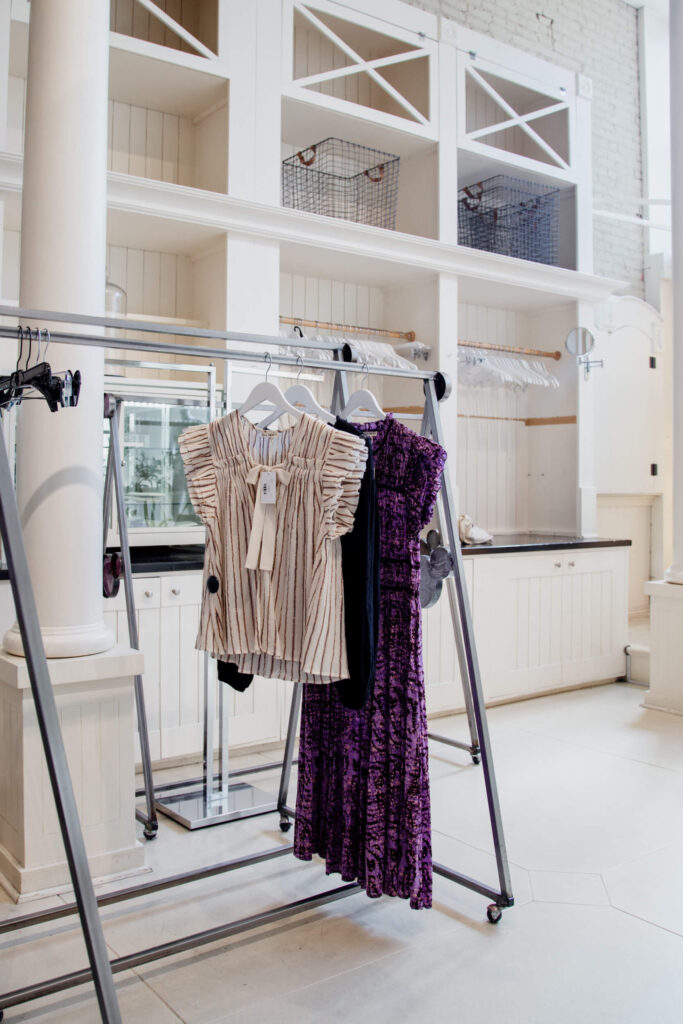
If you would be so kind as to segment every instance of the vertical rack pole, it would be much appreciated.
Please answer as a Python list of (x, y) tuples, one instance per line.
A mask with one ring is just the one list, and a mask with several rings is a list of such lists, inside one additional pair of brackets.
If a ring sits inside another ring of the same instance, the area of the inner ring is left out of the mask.
[(208, 652), (203, 654), (204, 711), (203, 750), (203, 805), (204, 817), (210, 817), (214, 791), (214, 727), (216, 711), (215, 703), (216, 689), (214, 681), (211, 677)]
[[(429, 738), (453, 747), (467, 750), (471, 756), (474, 764), (478, 764), (480, 760), (480, 749), (471, 691), (468, 681), (468, 670), (457, 604), (457, 595), (453, 578), (450, 574), (446, 580), (451, 618), (455, 641), (462, 689), (470, 738), (469, 745), (445, 736), (432, 732), (428, 732)], [(420, 432), (422, 436), (430, 436), (431, 432), (429, 412), (425, 406)], [(439, 496), (436, 512), (436, 520), (439, 533), (443, 536), (442, 521), (443, 517), (442, 502)]]
[(277, 805), (277, 809), (280, 815), (280, 829), (284, 832), (289, 830), (291, 823), (287, 801), (290, 783), (297, 723), (299, 719), (302, 697), (302, 684), (294, 683), (289, 716), (287, 733), (285, 746)]
[[(106, 394), (104, 415), (110, 420), (110, 445), (105, 488), (111, 490), (110, 471), (110, 462), (116, 500), (119, 535), (124, 572), (124, 585), (130, 647), (140, 650), (132, 575), (132, 570), (123, 481), (120, 439), (120, 412), (122, 401)], [(135, 675), (134, 686), (146, 805), (145, 813), (136, 809), (136, 816), (144, 825), (144, 837), (149, 840), (156, 838), (158, 827), (147, 717), (142, 675)], [(105, 524), (108, 517), (109, 506), (105, 504)]]
[[(464, 569), (459, 539), (454, 527), (454, 509), (448, 472), (443, 472), (440, 490), (449, 547), (453, 561), (453, 579), (456, 593), (458, 614), (466, 664), (466, 675), (463, 682), (470, 687), (482, 762), (488, 806), (501, 894), (501, 905), (511, 905), (513, 897), (496, 781), (485, 709), (482, 685), (474, 635), (470, 606), (465, 584)], [(432, 437), (438, 444), (443, 444), (435, 380), (427, 380), (424, 384), (428, 422)], [(446, 379), (441, 377), (444, 387), (443, 394), (447, 394), (448, 386)], [(448, 875), (448, 869), (444, 869), (441, 873)]]
[(4, 444), (0, 439), (0, 530), (8, 564), (10, 581), (49, 775), (93, 978), (102, 1021), (106, 1024), (121, 1024), (121, 1017), (91, 877), (53, 691), (46, 660), (14, 493), (12, 476)]
[(226, 683), (219, 683), (219, 782), (221, 797), (227, 804), (230, 796), (229, 777), (229, 703)]

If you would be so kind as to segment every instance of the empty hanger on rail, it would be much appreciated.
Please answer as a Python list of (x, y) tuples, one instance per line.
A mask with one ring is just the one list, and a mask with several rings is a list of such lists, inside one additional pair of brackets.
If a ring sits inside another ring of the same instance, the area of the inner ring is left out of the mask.
[[(384, 419), (386, 414), (379, 404), (373, 393), (365, 386), (352, 393), (340, 415), (344, 419), (350, 419), (353, 415), (368, 416), (373, 416), (379, 419)], [(368, 366), (364, 363), (365, 375), (365, 383), (367, 386), (368, 374)]]

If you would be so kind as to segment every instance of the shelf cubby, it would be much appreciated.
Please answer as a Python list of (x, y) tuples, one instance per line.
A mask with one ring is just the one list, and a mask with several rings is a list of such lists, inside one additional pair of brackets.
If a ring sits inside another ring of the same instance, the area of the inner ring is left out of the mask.
[[(110, 243), (107, 248), (107, 277), (127, 293), (127, 317), (200, 328), (225, 329), (225, 309), (227, 289), (225, 238), (217, 243), (195, 253), (162, 251)], [(169, 355), (160, 360), (132, 350), (123, 351), (107, 350), (108, 358), (127, 358), (132, 360), (192, 364), (206, 361), (183, 355)], [(178, 372), (134, 368), (112, 367), (111, 372), (139, 378), (182, 380)], [(178, 344), (207, 345), (206, 341), (189, 335), (175, 338)], [(144, 332), (143, 339), (169, 343), (172, 337)], [(211, 347), (222, 347), (220, 342), (210, 342)], [(187, 380), (197, 380), (191, 373)]]
[[(576, 531), (577, 441), (577, 376), (575, 362), (564, 351), (561, 360), (543, 360), (545, 367), (558, 379), (559, 388), (528, 386), (524, 391), (498, 386), (458, 386), (458, 421), (455, 472), (461, 511), (471, 517), (476, 524), (495, 534), (520, 532), (571, 533)], [(458, 304), (458, 339), (556, 351), (562, 349), (565, 336), (576, 323), (576, 308), (574, 304), (543, 310), (506, 309), (468, 303)], [(474, 357), (487, 353), (463, 349)], [(506, 354), (491, 352), (493, 358)]]
[[(111, 0), (110, 11), (110, 30), (182, 52), (196, 53), (197, 49), (174, 30), (172, 25), (167, 24), (138, 0)], [(155, 0), (155, 5), (183, 30), (188, 33), (203, 46), (215, 54), (218, 46), (218, 0)]]

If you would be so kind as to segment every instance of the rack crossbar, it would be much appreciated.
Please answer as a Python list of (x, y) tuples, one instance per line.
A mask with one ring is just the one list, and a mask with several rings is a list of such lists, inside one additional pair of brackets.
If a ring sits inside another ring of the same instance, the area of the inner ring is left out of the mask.
[[(230, 774), (231, 778), (282, 769), (282, 761), (274, 761), (250, 767), (237, 769), (231, 769)], [(155, 793), (169, 792), (203, 784), (203, 777), (196, 777), (196, 778), (185, 780), (179, 780), (175, 782), (165, 783), (155, 785)], [(139, 798), (145, 795), (145, 789), (136, 789), (135, 795)], [(298, 764), (298, 757), (291, 762), (294, 765)]]
[[(211, 360), (233, 361), (253, 364), (264, 363), (338, 372), (342, 370), (363, 375), (391, 376), (419, 380), (435, 380), (435, 372), (360, 364), (266, 352), (253, 353), (243, 350), (217, 349), (207, 347), (180, 344), (166, 345), (162, 343), (132, 339), (121, 339), (102, 336), (50, 331), (51, 341), (70, 345), (129, 351), (172, 354)], [(258, 341), (261, 346), (274, 345), (291, 348), (300, 348), (298, 341), (269, 336), (231, 334), (220, 336), (235, 341)], [(17, 334), (16, 328), (0, 325), (0, 337), (16, 340)], [(156, 333), (162, 333), (163, 325), (156, 325)], [(6, 307), (0, 307), (1, 317)]]
[(466, 875), (457, 872), (440, 863), (436, 862), (432, 866), (434, 873), (458, 884), (494, 901), (498, 907), (510, 907), (514, 905), (514, 897), (477, 881)]
[[(254, 865), (290, 854), (294, 848), (290, 845), (283, 845), (255, 854), (219, 863), (189, 872), (184, 872), (151, 882), (143, 883), (97, 897), (98, 908), (142, 897), (192, 882), (199, 881), (225, 873)], [(63, 906), (16, 917), (0, 925), (0, 934), (18, 930), (72, 915), (79, 910), (76, 901)]]
[[(197, 337), (209, 340), (228, 340), (244, 342), (259, 345), (268, 344), (272, 345), (289, 344), (299, 348), (309, 347), (314, 349), (337, 351), (342, 346), (333, 342), (313, 341), (303, 338), (290, 339), (277, 336), (265, 336), (251, 333), (202, 328), (184, 325), (155, 322), (151, 320), (137, 320), (133, 318), (108, 316), (101, 317), (0, 305), (0, 317), (10, 317), (16, 319), (30, 319), (39, 321), (102, 327), (110, 329), (152, 333), (193, 338)], [(58, 336), (50, 332), (53, 339)]]
[(427, 734), (430, 740), (444, 744), (454, 748), (460, 749), (474, 755), (479, 754), (480, 747), (476, 744), (459, 741), (443, 735), (429, 731)]
[[(113, 974), (129, 970), (239, 934), (295, 916), (362, 891), (357, 882), (349, 884), (286, 904), (271, 910), (252, 915), (130, 954), (116, 958), (109, 962)], [(0, 995), (0, 1010), (85, 984), (93, 979), (90, 969), (83, 969), (59, 976), (44, 982), (39, 982)]]

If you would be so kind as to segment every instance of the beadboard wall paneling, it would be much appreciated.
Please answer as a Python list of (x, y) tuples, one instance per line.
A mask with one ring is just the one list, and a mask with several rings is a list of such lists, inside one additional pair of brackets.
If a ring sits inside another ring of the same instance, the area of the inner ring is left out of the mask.
[(653, 495), (599, 495), (597, 509), (597, 531), (600, 536), (632, 539), (632, 545), (629, 550), (629, 580), (628, 607), (629, 615), (647, 614), (650, 600), (644, 591), (645, 583), (652, 578), (651, 564)]
[[(354, 283), (336, 281), (283, 272), (280, 276), (280, 315), (354, 325), (384, 327), (384, 296), (381, 289)], [(312, 388), (323, 405), (331, 400), (331, 381), (325, 381), (324, 385)], [(372, 380), (372, 388), (382, 402), (381, 382)], [(304, 332), (308, 337), (313, 337), (316, 331), (306, 328)], [(332, 336), (330, 332), (320, 331), (322, 336)], [(354, 390), (354, 382), (350, 381), (350, 390)]]
[[(512, 391), (506, 388), (484, 388), (459, 386), (458, 391), (458, 444), (456, 462), (456, 479), (460, 497), (460, 510), (471, 517), (476, 524), (492, 532), (512, 532), (526, 530), (528, 518), (527, 477), (528, 467), (528, 435), (524, 422), (514, 422), (527, 416), (528, 397), (525, 391)], [(510, 345), (522, 345), (525, 336), (527, 316), (520, 313), (462, 303), (459, 307), (459, 336), (460, 340), (487, 341)]]
[[(295, 80), (348, 66), (353, 63), (334, 42), (322, 34), (301, 15), (294, 14), (293, 75)], [(414, 124), (414, 118), (365, 72), (361, 71), (307, 87), (308, 91), (320, 93), (403, 118)], [(428, 62), (425, 57), (383, 69), (379, 72), (417, 109), (427, 115), (429, 106), (429, 87)], [(365, 60), (369, 60), (405, 51), (410, 47), (391, 36), (391, 28), (387, 24), (387, 36), (384, 40), (370, 31), (365, 36), (364, 46), (357, 48)], [(345, 35), (342, 27), (340, 35)]]
[[(107, 273), (109, 280), (121, 286), (127, 294), (127, 315), (132, 317), (141, 314), (147, 316), (201, 321), (201, 317), (195, 315), (193, 300), (193, 270), (191, 257), (185, 255), (159, 252), (114, 246), (107, 246)], [(126, 370), (126, 375), (156, 379), (178, 379), (177, 373), (153, 370), (131, 370)], [(106, 350), (106, 357), (139, 360), (145, 357), (132, 350), (124, 351)], [(146, 334), (145, 339), (157, 342), (169, 342), (169, 335)], [(168, 355), (164, 361), (173, 362), (190, 362), (189, 357)], [(121, 373), (121, 368), (113, 367), (112, 372)], [(183, 338), (183, 343), (192, 343), (192, 339)], [(157, 361), (154, 357), (150, 356), (150, 361)]]
[[(151, 13), (134, 0), (111, 0), (110, 29), (119, 33), (187, 52), (196, 53), (195, 49), (189, 45)], [(216, 53), (217, 27), (217, 0), (155, 0), (156, 4), (183, 27)]]
[(108, 105), (109, 119), (108, 170), (218, 192), (225, 192), (227, 185), (227, 110), (223, 107), (196, 123), (190, 118), (111, 100)]

